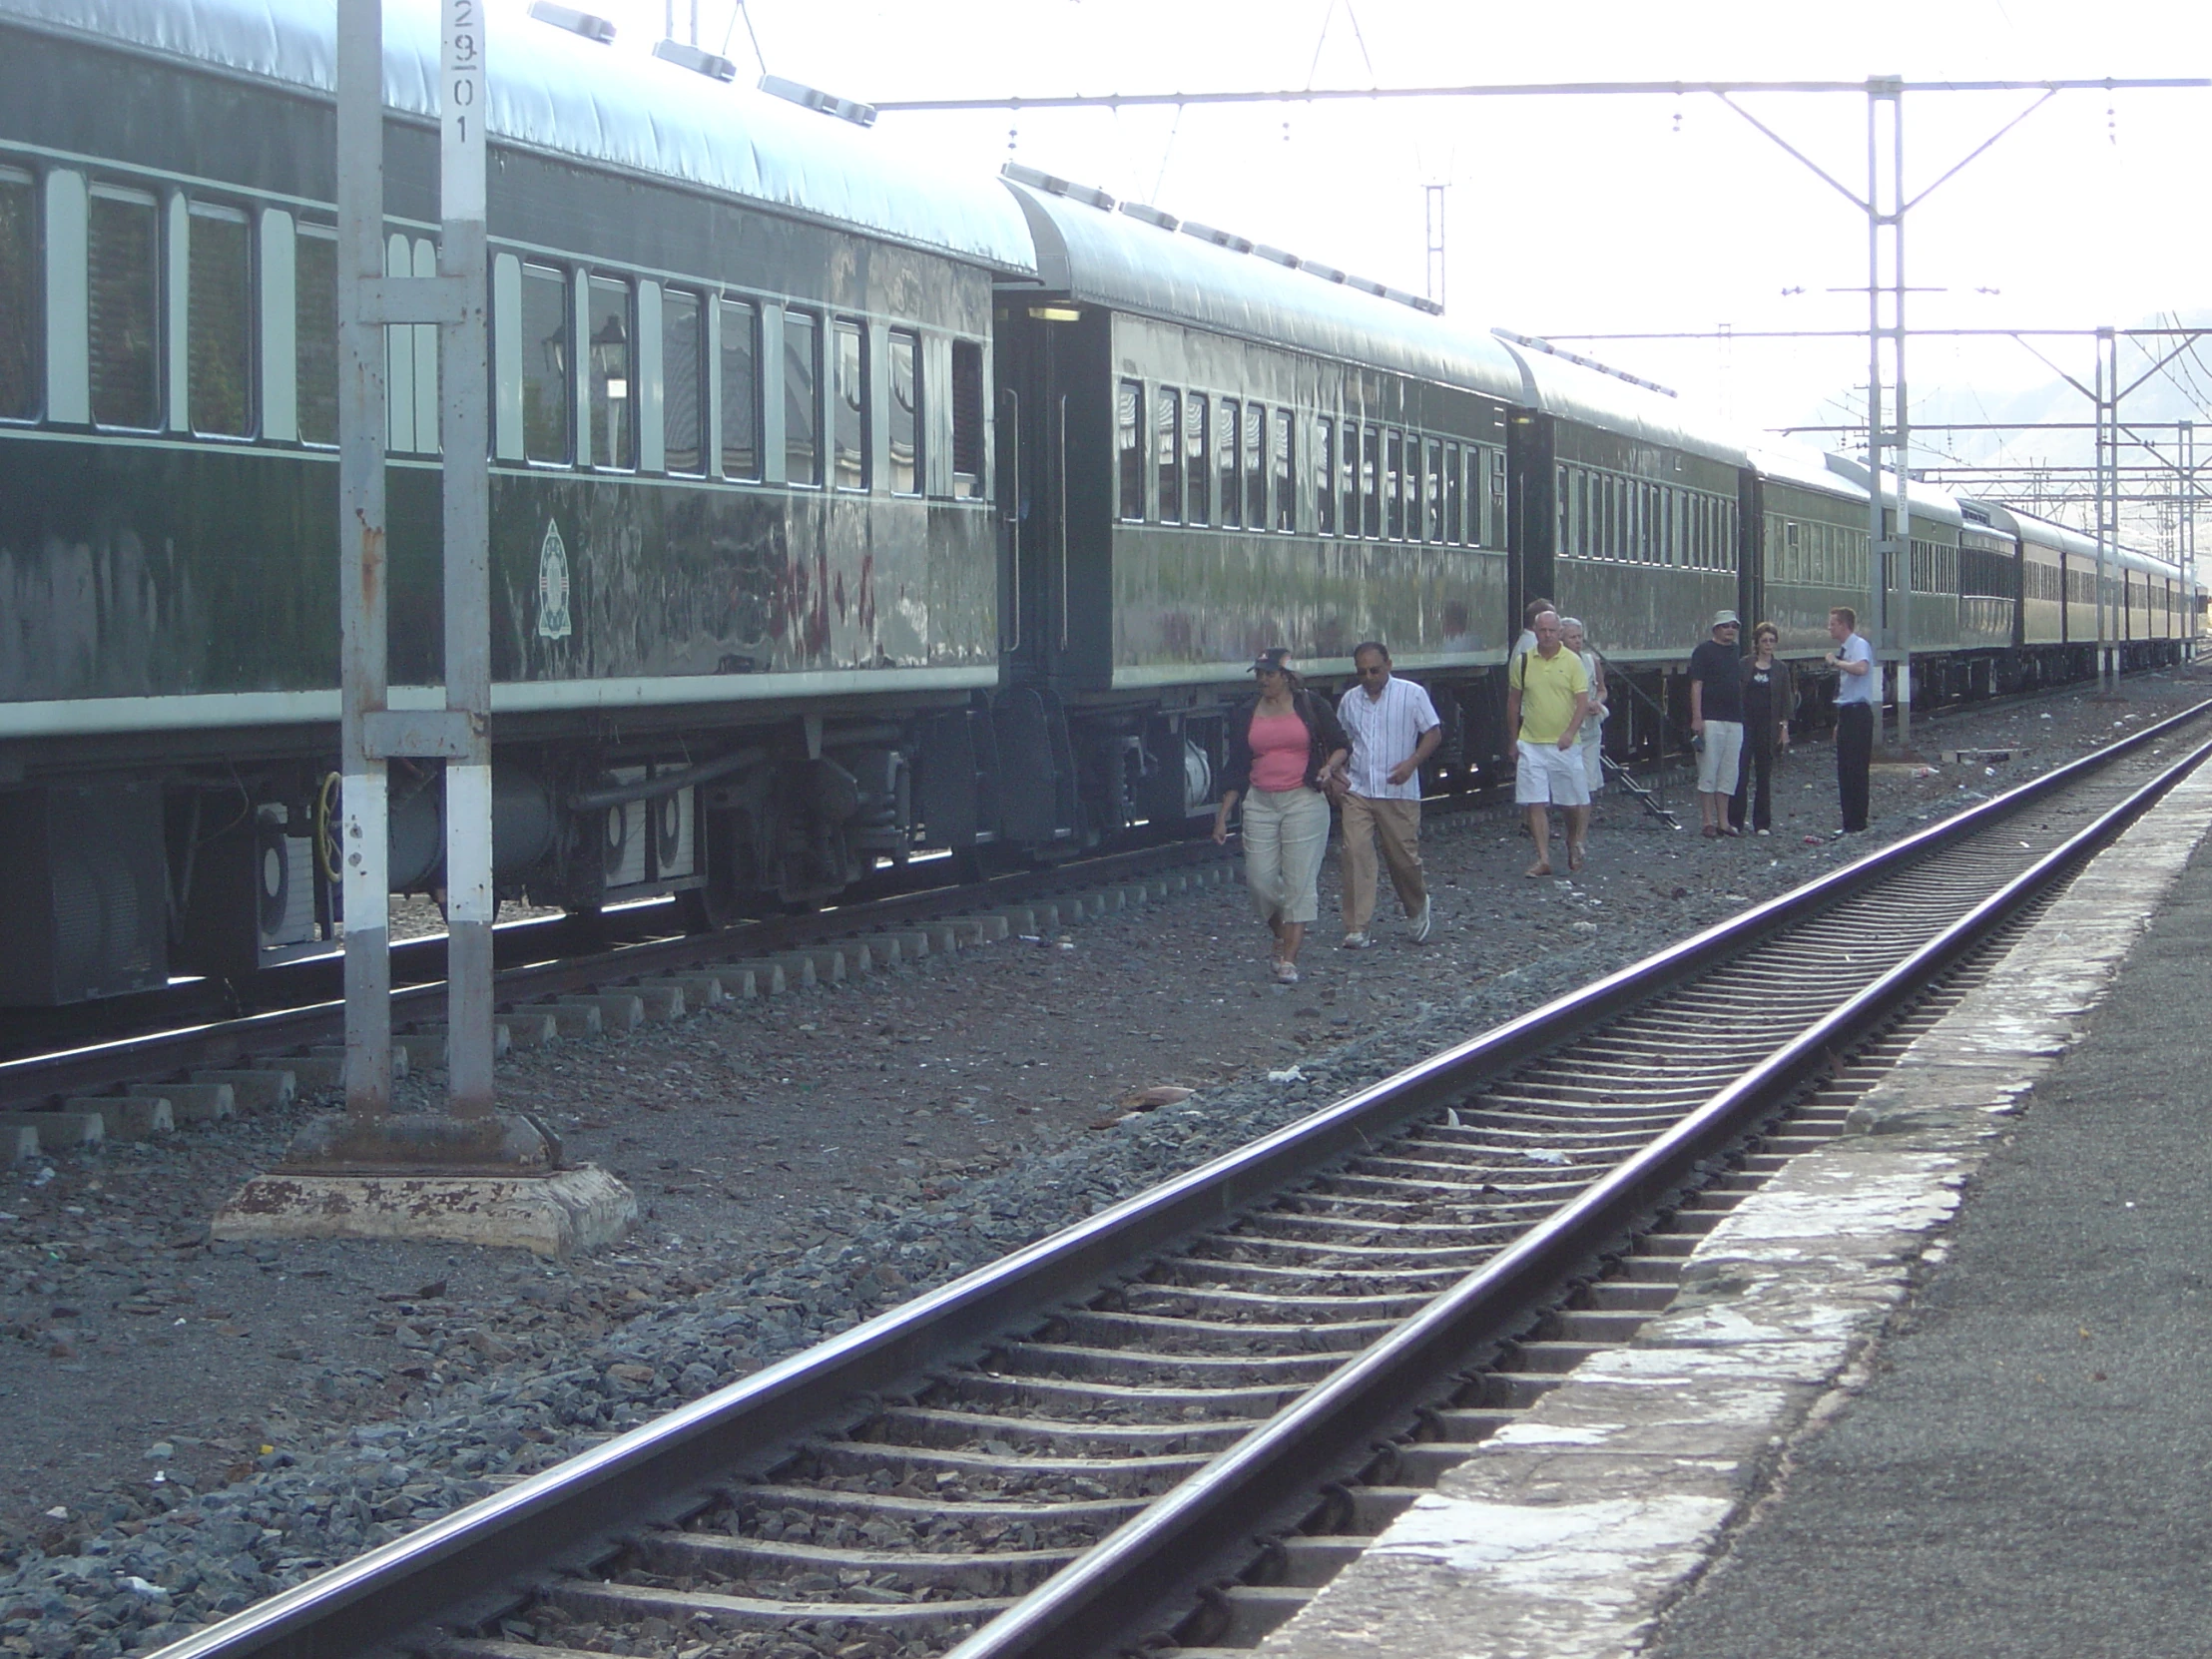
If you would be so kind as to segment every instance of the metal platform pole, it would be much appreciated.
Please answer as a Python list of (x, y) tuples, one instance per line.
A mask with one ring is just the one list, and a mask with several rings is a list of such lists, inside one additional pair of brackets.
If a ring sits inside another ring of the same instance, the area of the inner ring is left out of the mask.
[(1426, 296), (1440, 307), (1446, 305), (1445, 226), (1446, 186), (1440, 182), (1424, 186), (1426, 281)]
[[(1904, 452), (1900, 447), (1896, 462), (1898, 506), (1895, 516), (1884, 507), (1884, 450), (1898, 446), (1903, 424), (1903, 294), (1902, 86), (1896, 77), (1875, 77), (1867, 82), (1867, 165), (1869, 389), (1868, 394), (1870, 525), (1869, 614), (1864, 632), (1876, 647), (1874, 702), (1879, 740), (1884, 694), (1881, 678), (1885, 657), (1898, 662), (1897, 693), (1900, 745), (1910, 740), (1910, 672), (1898, 653), (1904, 627), (1903, 607), (1893, 612), (1890, 595), (1901, 550), (1910, 550)], [(1894, 430), (1884, 425), (1884, 341), (1890, 342), (1900, 418)], [(1889, 190), (1884, 187), (1884, 110), (1888, 109)], [(1893, 294), (1894, 327), (1884, 325), (1885, 289)], [(1885, 252), (1889, 255), (1889, 280), (1885, 280)]]
[(2117, 630), (2108, 626), (2107, 586), (2109, 564), (2117, 531), (2117, 403), (2118, 399), (2116, 330), (2108, 326), (2097, 329), (2095, 385), (2096, 423), (2096, 472), (2095, 493), (2097, 674), (2100, 691), (2116, 690), (2118, 679), (2115, 642)]
[(2177, 508), (2177, 552), (2182, 574), (2182, 614), (2175, 627), (2182, 644), (2183, 661), (2194, 661), (2196, 653), (2197, 589), (2195, 566), (2195, 507), (2196, 491), (2193, 420), (2181, 420), (2177, 427), (2177, 469), (2179, 480)]
[(387, 702), (384, 451), (386, 407), (384, 331), (374, 318), (373, 290), (385, 275), (382, 224), (382, 65), (380, 0), (338, 0), (336, 41), (339, 389), (339, 597), (341, 636), (341, 898), (344, 924), (345, 1090), (348, 1115), (357, 1119), (382, 1118), (391, 1103), (390, 969), (388, 947), (387, 763), (370, 751), (369, 724)]
[(441, 275), (459, 286), (459, 316), (443, 329), (444, 362), (440, 377), (446, 706), (455, 746), (445, 765), (449, 1102), (456, 1116), (490, 1114), (494, 1096), (492, 803), (490, 743), (488, 375), (484, 10), (480, 0), (443, 0), (441, 62)]
[(1904, 580), (1900, 583), (1896, 635), (1897, 655), (1898, 744), (1901, 751), (1910, 751), (1912, 740), (1912, 653), (1915, 590), (1910, 485), (1912, 480), (1907, 358), (1906, 200), (1904, 170), (1903, 93), (1897, 90), (1889, 95), (1892, 118), (1892, 213), (1886, 217), (1891, 228), (1892, 281), (1892, 353), (1895, 463), (1898, 499), (1897, 538), (1901, 551)]

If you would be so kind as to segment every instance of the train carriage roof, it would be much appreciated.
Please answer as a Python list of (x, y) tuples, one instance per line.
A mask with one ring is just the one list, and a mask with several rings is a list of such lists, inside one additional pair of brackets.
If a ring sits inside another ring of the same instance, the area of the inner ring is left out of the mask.
[(1750, 451), (1750, 463), (1763, 478), (1852, 503), (1863, 517), (1867, 511), (1868, 489), (1863, 481), (1856, 482), (1829, 467), (1825, 455), (1815, 451), (1784, 446), (1755, 446)]
[(1538, 349), (1508, 346), (1521, 367), (1524, 384), (1517, 400), (1553, 415), (1740, 468), (1750, 460), (1746, 445), (1715, 428), (1694, 423), (1675, 398)]
[[(943, 176), (903, 152), (894, 141), (751, 89), (722, 84), (640, 52), (610, 48), (534, 19), (514, 0), (492, 0), (485, 32), (490, 79), (489, 128), (498, 141), (547, 154), (659, 177), (863, 231), (1011, 273), (1033, 271), (1034, 259), (1022, 217), (990, 180)], [(0, 0), (0, 20), (333, 98), (335, 7), (331, 0)], [(437, 117), (438, 9), (424, 0), (384, 0), (384, 97), (388, 111), (426, 119)]]
[[(1965, 522), (1957, 499), (1949, 492), (1926, 483), (1914, 482), (1909, 485), (1908, 498), (1916, 521), (1931, 521), (1955, 529)], [(1855, 457), (1829, 454), (1825, 458), (1830, 469), (1857, 484), (1863, 492), (1869, 488), (1870, 471), (1865, 462)], [(1897, 499), (1897, 479), (1894, 471), (1884, 469), (1882, 491), (1885, 502), (1894, 506)]]
[(1185, 323), (1236, 337), (1289, 346), (1329, 358), (1387, 369), (1521, 403), (1525, 398), (1518, 361), (1498, 339), (1404, 304), (1189, 235), (1007, 180), (1004, 187), (1022, 205), (1035, 237), (1042, 286), (1084, 302)]

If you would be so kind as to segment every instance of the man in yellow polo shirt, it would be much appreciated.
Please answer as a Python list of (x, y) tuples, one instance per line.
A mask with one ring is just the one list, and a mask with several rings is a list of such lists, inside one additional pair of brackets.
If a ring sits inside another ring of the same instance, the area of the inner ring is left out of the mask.
[(1580, 869), (1584, 858), (1590, 796), (1577, 738), (1589, 706), (1589, 681), (1578, 654), (1563, 649), (1560, 619), (1554, 611), (1544, 611), (1532, 623), (1537, 648), (1514, 659), (1508, 671), (1507, 724), (1517, 735), (1516, 802), (1524, 807), (1537, 857), (1524, 874), (1532, 879), (1553, 873), (1549, 857), (1549, 807), (1555, 804), (1566, 809), (1570, 869)]

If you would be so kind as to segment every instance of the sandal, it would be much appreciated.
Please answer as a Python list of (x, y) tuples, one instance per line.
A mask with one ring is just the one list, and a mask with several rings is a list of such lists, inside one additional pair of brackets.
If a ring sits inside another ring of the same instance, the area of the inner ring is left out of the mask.
[(1299, 970), (1294, 962), (1278, 959), (1273, 964), (1274, 979), (1279, 984), (1289, 985), (1298, 983), (1300, 979)]

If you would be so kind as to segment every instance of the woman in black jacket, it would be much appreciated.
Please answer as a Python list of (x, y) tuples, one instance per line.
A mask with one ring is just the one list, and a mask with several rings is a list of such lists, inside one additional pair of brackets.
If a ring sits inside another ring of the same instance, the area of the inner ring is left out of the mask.
[(1218, 844), (1226, 840), (1229, 815), (1242, 796), (1244, 807), (1242, 834), (1248, 885), (1275, 938), (1271, 972), (1278, 984), (1298, 983), (1297, 959), (1308, 925), (1319, 918), (1318, 877), (1329, 834), (1330, 815), (1326, 791), (1349, 758), (1350, 742), (1328, 701), (1305, 690), (1289, 666), (1289, 651), (1279, 648), (1264, 652), (1252, 666), (1261, 695), (1229, 718), (1229, 764), (1213, 835)]
[(1727, 814), (1732, 829), (1741, 833), (1748, 818), (1757, 834), (1770, 834), (1772, 818), (1771, 785), (1775, 762), (1789, 747), (1789, 725), (1797, 707), (1794, 679), (1790, 666), (1778, 657), (1779, 629), (1771, 622), (1761, 622), (1753, 629), (1752, 654), (1742, 660), (1741, 673), (1744, 715), (1744, 745), (1739, 777)]

